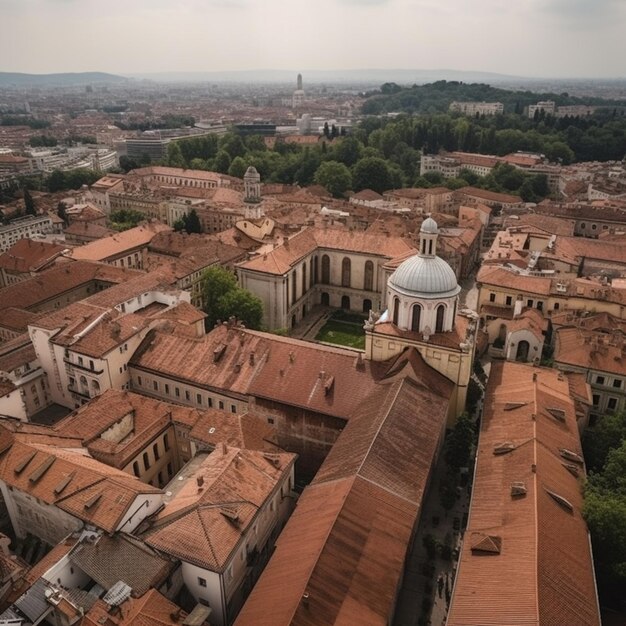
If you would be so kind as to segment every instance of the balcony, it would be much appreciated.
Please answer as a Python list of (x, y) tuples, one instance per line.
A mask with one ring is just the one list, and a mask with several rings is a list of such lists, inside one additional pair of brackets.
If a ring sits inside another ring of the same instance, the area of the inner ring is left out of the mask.
[(90, 368), (72, 361), (68, 358), (64, 358), (63, 360), (66, 365), (66, 370), (71, 374), (77, 369), (81, 371), (88, 372), (95, 375), (99, 375), (103, 373), (104, 369), (98, 369), (100, 370)]
[(89, 390), (86, 388), (79, 388), (75, 386), (70, 385), (69, 387), (68, 385), (68, 391), (73, 394), (80, 396), (80, 397), (89, 400), (93, 397), (89, 394)]

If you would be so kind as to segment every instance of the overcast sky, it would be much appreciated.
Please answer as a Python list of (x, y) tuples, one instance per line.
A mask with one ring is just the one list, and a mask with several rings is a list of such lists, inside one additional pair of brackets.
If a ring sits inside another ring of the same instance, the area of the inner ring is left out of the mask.
[(354, 69), (367, 68), (450, 69), (488, 71), (532, 77), (626, 77), (626, 0), (8, 0), (0, 0), (0, 71), (42, 72), (103, 71), (125, 74), (146, 72), (257, 69)]

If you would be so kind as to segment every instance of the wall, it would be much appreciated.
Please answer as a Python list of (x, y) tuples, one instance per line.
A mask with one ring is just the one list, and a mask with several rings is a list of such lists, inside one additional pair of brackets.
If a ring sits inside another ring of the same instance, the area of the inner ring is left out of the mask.
[[(180, 464), (176, 444), (176, 434), (172, 425), (166, 428), (156, 437), (150, 440), (146, 446), (132, 459), (126, 465), (122, 470), (137, 477), (143, 482), (162, 489), (180, 469)], [(144, 454), (148, 457), (148, 468), (144, 462)]]
[[(192, 564), (182, 561), (182, 571), (183, 579), (188, 590), (197, 602), (202, 600), (201, 603), (212, 608), (211, 619), (211, 626), (225, 626), (226, 622), (226, 609), (223, 594), (222, 581), (220, 575)], [(201, 586), (199, 582), (200, 578), (206, 580), (206, 586)]]
[(135, 528), (141, 523), (141, 521), (158, 510), (162, 503), (162, 494), (139, 494), (129, 508), (126, 514), (116, 529), (116, 531), (122, 531), (128, 533), (132, 533)]
[(83, 527), (83, 522), (53, 505), (49, 505), (23, 492), (8, 486), (4, 481), (0, 481), (0, 488), (6, 504), (15, 534), (20, 538), (24, 538), (29, 533), (40, 538), (50, 546), (54, 546), (67, 536)]

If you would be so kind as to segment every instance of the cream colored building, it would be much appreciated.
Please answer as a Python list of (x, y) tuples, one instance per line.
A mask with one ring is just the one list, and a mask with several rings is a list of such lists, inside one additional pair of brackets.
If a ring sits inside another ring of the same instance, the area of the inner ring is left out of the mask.
[(381, 237), (363, 232), (334, 228), (307, 228), (275, 248), (260, 252), (257, 256), (236, 266), (240, 284), (260, 298), (264, 305), (264, 325), (269, 329), (292, 328), (303, 319), (313, 306), (320, 305), (362, 312), (379, 311), (384, 304), (385, 275), (383, 267), (390, 259), (409, 254), (413, 251), (412, 245), (406, 240), (396, 237)]
[(387, 310), (379, 317), (372, 314), (366, 326), (366, 358), (375, 361), (386, 361), (400, 354), (408, 347), (415, 347), (429, 366), (452, 381), (455, 385), (447, 422), (452, 423), (465, 409), (468, 385), (472, 374), (477, 320), (473, 314), (457, 315), (458, 297), (461, 290), (453, 270), (445, 261), (436, 255), (439, 232), (436, 222), (430, 217), (423, 222), (420, 231), (420, 249), (418, 254), (410, 257), (400, 264), (387, 281), (386, 298)]

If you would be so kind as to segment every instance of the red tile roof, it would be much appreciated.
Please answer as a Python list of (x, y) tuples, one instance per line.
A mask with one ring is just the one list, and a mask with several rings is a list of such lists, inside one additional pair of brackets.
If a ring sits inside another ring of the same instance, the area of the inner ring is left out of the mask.
[(513, 363), (493, 362), (484, 405), (470, 514), (446, 626), (500, 626), (506, 624), (594, 626), (600, 624), (589, 537), (582, 513), (582, 497), (580, 479), (584, 474), (574, 400), (570, 397), (568, 378), (556, 371)]

